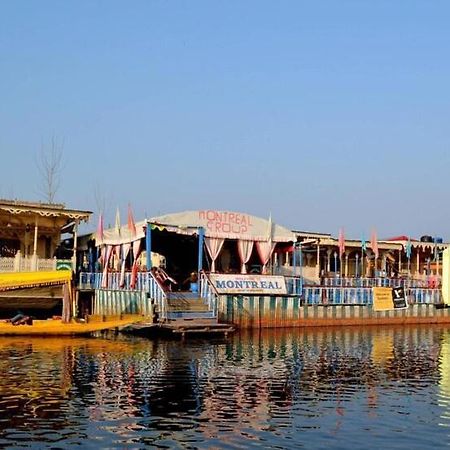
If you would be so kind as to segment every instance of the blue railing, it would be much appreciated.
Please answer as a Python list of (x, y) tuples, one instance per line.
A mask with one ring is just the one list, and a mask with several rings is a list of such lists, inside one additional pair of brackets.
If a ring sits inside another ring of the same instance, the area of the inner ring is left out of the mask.
[[(330, 287), (317, 287), (309, 286), (303, 288), (303, 293), (302, 297), (305, 303), (311, 305), (329, 305), (338, 304), (361, 305), (371, 305), (373, 302), (373, 293), (372, 288)], [(406, 288), (406, 294), (409, 304), (413, 304), (417, 303), (421, 304), (425, 303), (432, 304), (436, 304), (441, 303), (441, 293), (440, 289), (421, 288)]]
[(440, 284), (440, 281), (434, 277), (428, 277), (424, 279), (404, 278), (388, 278), (384, 277), (372, 278), (363, 278), (337, 277), (335, 278), (325, 278), (321, 280), (320, 285), (326, 287), (395, 287), (418, 288), (438, 288)]
[[(321, 286), (302, 285), (302, 280), (298, 277), (285, 277), (288, 295), (301, 296), (305, 304), (315, 305), (322, 304), (339, 304), (370, 305), (373, 301), (372, 287), (393, 287), (404, 286), (410, 304), (421, 303), (434, 304), (441, 303), (441, 289), (418, 286), (420, 280), (414, 280), (418, 283), (403, 284), (397, 279), (372, 278), (352, 279), (346, 278), (338, 279), (326, 279), (334, 282), (328, 281)], [(106, 289), (115, 290), (131, 290), (147, 292), (158, 308), (161, 318), (165, 318), (167, 311), (167, 297), (164, 289), (153, 276), (151, 272), (139, 272), (137, 276), (135, 288), (131, 289), (131, 273), (126, 273), (124, 279), (120, 280), (120, 273), (108, 273), (108, 281)], [(206, 274), (202, 273), (200, 277), (200, 295), (207, 302), (209, 311), (213, 311), (214, 317), (217, 317), (218, 296)], [(80, 273), (78, 289), (102, 289), (103, 273)], [(348, 280), (360, 280), (365, 286), (355, 286)]]

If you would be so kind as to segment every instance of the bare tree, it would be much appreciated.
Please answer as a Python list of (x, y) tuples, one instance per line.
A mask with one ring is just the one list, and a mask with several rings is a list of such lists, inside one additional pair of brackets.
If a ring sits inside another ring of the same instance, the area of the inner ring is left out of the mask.
[(98, 182), (95, 182), (93, 189), (93, 198), (95, 203), (96, 209), (98, 215), (103, 214), (103, 216), (106, 212), (110, 203), (110, 196), (105, 194), (105, 192), (99, 184)]
[(56, 194), (60, 186), (60, 177), (62, 168), (63, 160), (64, 138), (59, 141), (57, 137), (53, 135), (51, 139), (50, 146), (46, 147), (42, 142), (37, 163), (41, 179), (40, 181), (39, 188), (40, 193), (44, 196), (46, 202), (50, 203), (54, 203)]

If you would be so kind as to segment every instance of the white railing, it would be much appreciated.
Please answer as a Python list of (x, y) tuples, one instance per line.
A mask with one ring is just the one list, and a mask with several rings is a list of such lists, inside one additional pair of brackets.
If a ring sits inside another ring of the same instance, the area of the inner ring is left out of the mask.
[(338, 277), (334, 278), (323, 278), (320, 283), (321, 286), (328, 287), (393, 287), (422, 288), (428, 288), (426, 287), (437, 288), (440, 284), (440, 280), (434, 276), (430, 276), (425, 279), (403, 278), (391, 278), (387, 277), (367, 278)]
[(200, 273), (200, 277), (199, 281), (200, 285), (200, 297), (204, 299), (208, 305), (208, 309), (213, 312), (213, 317), (217, 317), (218, 311), (218, 294), (214, 286), (206, 273), (202, 271)]
[(0, 272), (23, 272), (46, 271), (52, 271), (57, 269), (59, 263), (71, 263), (71, 260), (58, 260), (55, 258), (40, 258), (34, 255), (28, 256), (22, 256), (19, 251), (15, 257), (0, 257)]
[(1, 257), (0, 260), (0, 272), (14, 272), (15, 264), (14, 265), (15, 259), (14, 257)]
[(161, 319), (165, 320), (167, 317), (167, 296), (164, 289), (154, 277), (152, 272), (138, 272), (136, 278), (135, 284), (133, 288), (131, 286), (132, 276), (131, 272), (126, 272), (123, 276), (118, 272), (108, 272), (106, 283), (104, 283), (104, 277), (103, 273), (97, 273), (81, 272), (79, 275), (78, 288), (81, 290), (100, 290), (98, 289), (113, 290), (140, 291), (148, 292), (150, 298), (154, 303)]
[[(305, 304), (312, 305), (354, 304), (361, 305), (371, 305), (373, 302), (373, 292), (371, 287), (362, 287), (357, 288), (349, 287), (321, 287), (307, 286), (303, 288), (303, 299)], [(433, 304), (437, 304), (441, 303), (441, 293), (440, 289), (421, 288), (406, 288), (406, 295), (410, 304), (422, 303)]]

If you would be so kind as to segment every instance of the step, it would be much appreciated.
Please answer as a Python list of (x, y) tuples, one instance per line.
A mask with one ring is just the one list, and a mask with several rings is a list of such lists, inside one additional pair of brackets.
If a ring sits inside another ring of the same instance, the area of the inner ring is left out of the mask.
[(167, 317), (169, 320), (182, 319), (214, 319), (214, 313), (211, 311), (199, 312), (201, 311), (168, 311), (167, 313)]

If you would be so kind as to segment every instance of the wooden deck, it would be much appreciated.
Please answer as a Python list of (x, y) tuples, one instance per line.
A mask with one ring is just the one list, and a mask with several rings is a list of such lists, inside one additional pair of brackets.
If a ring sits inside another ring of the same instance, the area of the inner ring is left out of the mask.
[(235, 329), (232, 325), (219, 323), (214, 319), (177, 319), (159, 323), (149, 323), (143, 322), (130, 325), (124, 328), (123, 331), (142, 335), (163, 334), (168, 334), (180, 336), (183, 338), (189, 335), (194, 335), (211, 336), (211, 335), (227, 337), (229, 333), (233, 333)]

